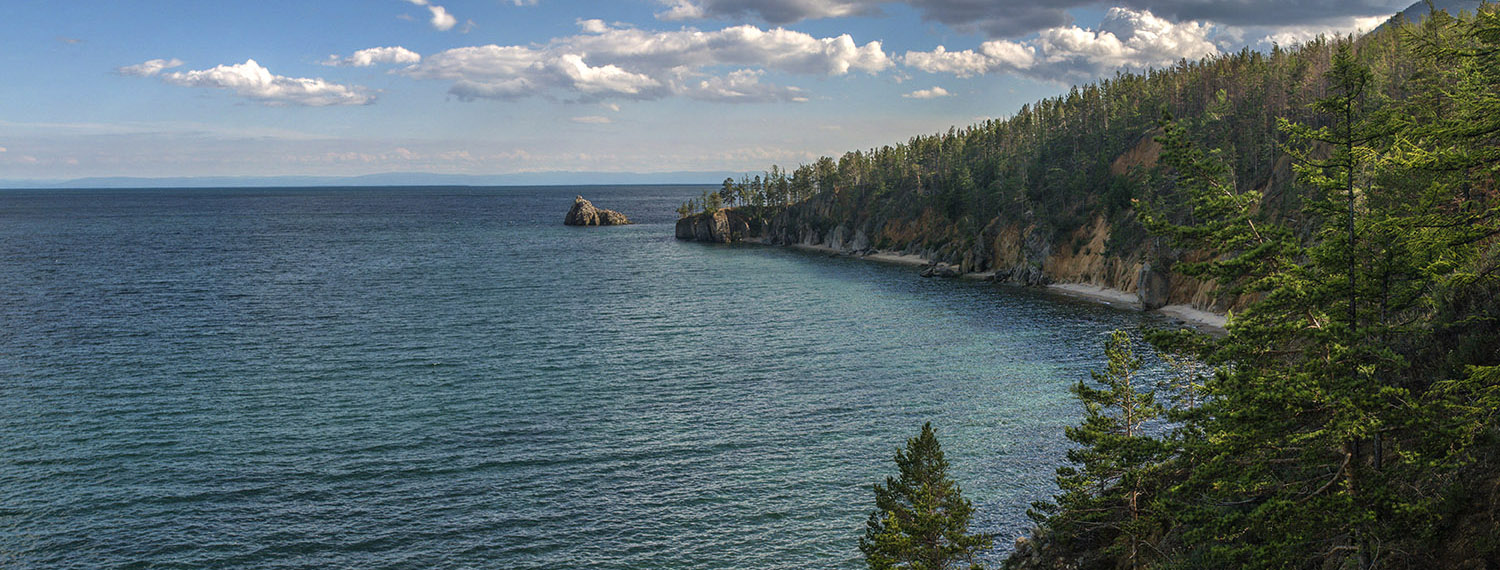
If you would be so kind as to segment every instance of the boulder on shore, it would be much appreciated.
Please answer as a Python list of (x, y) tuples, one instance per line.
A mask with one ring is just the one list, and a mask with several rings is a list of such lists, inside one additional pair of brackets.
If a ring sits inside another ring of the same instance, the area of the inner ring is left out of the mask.
[(577, 196), (573, 205), (564, 221), (564, 225), (577, 226), (596, 226), (625, 225), (631, 223), (626, 216), (618, 212), (611, 210), (596, 208), (592, 203), (581, 196)]

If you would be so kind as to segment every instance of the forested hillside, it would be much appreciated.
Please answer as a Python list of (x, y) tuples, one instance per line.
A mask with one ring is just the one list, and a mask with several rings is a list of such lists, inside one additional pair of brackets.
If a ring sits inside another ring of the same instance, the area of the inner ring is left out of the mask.
[[(1327, 92), (1325, 78), (1337, 39), (1321, 39), (1292, 48), (1277, 47), (1266, 53), (1250, 50), (1137, 74), (1122, 74), (1019, 109), (1013, 116), (939, 134), (914, 137), (905, 143), (829, 157), (788, 170), (773, 166), (764, 176), (726, 182), (721, 191), (685, 208), (684, 215), (712, 208), (740, 206), (729, 214), (743, 216), (748, 237), (778, 244), (821, 245), (845, 251), (893, 250), (959, 266), (964, 273), (996, 272), (998, 280), (1032, 284), (1084, 282), (1138, 294), (1147, 309), (1180, 302), (1223, 312), (1241, 300), (1213, 295), (1214, 286), (1170, 270), (1174, 264), (1195, 254), (1148, 239), (1133, 200), (1164, 199), (1163, 207), (1173, 207), (1172, 196), (1162, 196), (1151, 180), (1160, 148), (1156, 140), (1164, 118), (1178, 118), (1194, 142), (1221, 151), (1237, 184), (1259, 189), (1268, 209), (1291, 212), (1297, 205), (1286, 135), (1277, 125), (1281, 118), (1318, 126), (1330, 120), (1310, 105)], [(1358, 56), (1372, 68), (1378, 97), (1406, 98), (1418, 62), (1399, 32), (1386, 30), (1360, 39)]]
[[(1012, 118), (942, 134), (726, 185), (722, 196), (704, 196), (706, 210), (742, 202), (748, 205), (712, 215), (746, 237), (849, 249), (899, 249), (1020, 281), (1077, 280), (1141, 291), (1143, 299), (1234, 309), (1224, 337), (1169, 330), (1148, 334), (1149, 345), (1177, 366), (1159, 386), (1143, 383), (1138, 361), (1119, 334), (1107, 346), (1108, 367), (1075, 387), (1085, 419), (1066, 435), (1077, 444), (1058, 473), (1059, 496), (1034, 505), (1035, 531), (1006, 562), (1012, 568), (1500, 568), (1500, 236), (1500, 12), (1488, 5), (1460, 19), (1437, 13), (1421, 25), (1391, 25), (1365, 37), (1324, 40), (1268, 54), (1244, 52), (1138, 75), (1123, 75), (1023, 109)], [(683, 209), (688, 227), (705, 217)]]

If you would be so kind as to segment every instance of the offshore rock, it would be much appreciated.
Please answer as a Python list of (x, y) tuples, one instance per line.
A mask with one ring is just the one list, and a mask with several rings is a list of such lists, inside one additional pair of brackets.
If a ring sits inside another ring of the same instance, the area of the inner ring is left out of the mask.
[(631, 223), (625, 215), (615, 211), (596, 208), (592, 203), (581, 196), (577, 196), (573, 205), (564, 221), (564, 225), (577, 226), (598, 226), (625, 225)]

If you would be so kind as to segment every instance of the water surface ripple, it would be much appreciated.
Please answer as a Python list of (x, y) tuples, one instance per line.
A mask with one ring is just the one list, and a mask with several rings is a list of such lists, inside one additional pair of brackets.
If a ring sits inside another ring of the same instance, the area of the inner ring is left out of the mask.
[[(919, 279), (911, 269), (769, 248), (680, 243), (672, 239), (673, 207), (703, 189), (682, 187), (63, 191), (0, 193), (0, 564), (7, 568), (859, 568), (856, 542), (873, 501), (869, 486), (895, 470), (890, 455), (928, 419), (934, 422), (965, 492), (978, 505), (976, 527), (1000, 534), (1002, 547), (1025, 529), (1025, 505), (1049, 493), (1065, 426), (1079, 413), (1066, 388), (1096, 366), (1105, 330), (1138, 326), (1145, 317), (989, 284)], [(568, 228), (559, 223), (577, 192), (642, 222), (621, 228)]]

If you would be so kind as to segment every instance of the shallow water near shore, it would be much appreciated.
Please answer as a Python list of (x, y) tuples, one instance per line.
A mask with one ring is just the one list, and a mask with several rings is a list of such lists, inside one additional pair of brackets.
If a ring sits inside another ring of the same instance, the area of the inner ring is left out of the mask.
[[(1081, 413), (1067, 387), (1098, 367), (1104, 334), (1161, 318), (984, 282), (920, 279), (911, 268), (761, 246), (715, 246), (673, 240), (674, 208), (703, 187), (545, 187), (136, 190), (0, 192), (0, 566), (8, 568), (728, 568), (861, 568), (856, 542), (873, 502), (870, 485), (896, 472), (890, 456), (927, 421), (932, 421), (964, 492), (977, 506), (975, 529), (998, 534), (996, 560), (1026, 528), (1025, 507), (1052, 492), (1051, 476), (1066, 446), (1061, 431)], [(630, 216), (635, 226), (568, 228), (560, 224), (576, 194)]]

